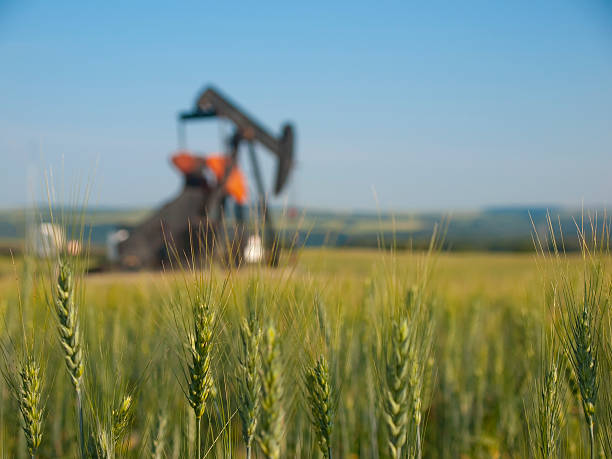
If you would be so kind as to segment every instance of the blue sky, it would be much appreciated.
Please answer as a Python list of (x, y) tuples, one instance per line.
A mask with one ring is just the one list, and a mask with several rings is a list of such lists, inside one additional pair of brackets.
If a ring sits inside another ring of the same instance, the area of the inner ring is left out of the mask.
[[(612, 191), (612, 8), (607, 1), (419, 2), (101, 2), (0, 0), (0, 157), (4, 165), (0, 173), (0, 207), (21, 205), (28, 200), (27, 174), (40, 177), (45, 168), (62, 169), (67, 184), (96, 170), (91, 203), (106, 205), (154, 205), (167, 199), (180, 188), (180, 177), (169, 167), (168, 156), (177, 147), (176, 112), (191, 107), (199, 89), (213, 82), (275, 132), (286, 119), (297, 124), (299, 164), (287, 198), (291, 204), (338, 209), (471, 209), (489, 205), (608, 204)], [(199, 152), (219, 149), (225, 124), (213, 122), (188, 128), (188, 146)]]

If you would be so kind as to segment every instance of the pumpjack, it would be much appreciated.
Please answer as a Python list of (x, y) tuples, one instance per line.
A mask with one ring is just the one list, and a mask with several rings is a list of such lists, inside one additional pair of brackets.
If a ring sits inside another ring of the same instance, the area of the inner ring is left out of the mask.
[[(180, 138), (184, 137), (185, 123), (221, 118), (233, 124), (233, 131), (227, 140), (226, 152), (218, 155), (198, 156), (187, 150), (178, 150), (171, 159), (184, 178), (182, 192), (132, 229), (122, 229), (109, 237), (109, 257), (116, 266), (125, 269), (156, 269), (171, 264), (175, 258), (193, 258), (193, 254), (216, 258), (235, 265), (251, 262), (265, 262), (273, 266), (278, 265), (280, 245), (269, 208), (261, 170), (254, 145), (261, 145), (276, 158), (276, 171), (272, 192), (276, 196), (286, 188), (294, 163), (294, 126), (289, 123), (283, 124), (280, 135), (275, 136), (214, 87), (208, 87), (198, 96), (193, 109), (178, 114)], [(245, 216), (248, 191), (245, 178), (238, 165), (242, 145), (247, 147), (250, 168), (257, 193), (256, 205), (251, 205), (249, 215), (255, 215), (257, 223), (253, 229), (253, 218)], [(229, 204), (233, 204), (233, 216)]]

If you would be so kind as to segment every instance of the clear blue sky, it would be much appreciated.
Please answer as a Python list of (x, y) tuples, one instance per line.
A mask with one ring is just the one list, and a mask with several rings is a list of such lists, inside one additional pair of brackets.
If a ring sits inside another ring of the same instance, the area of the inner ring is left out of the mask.
[[(108, 205), (154, 205), (178, 191), (181, 179), (168, 165), (168, 154), (177, 147), (175, 113), (191, 106), (200, 88), (213, 82), (274, 131), (288, 118), (297, 124), (299, 164), (290, 199), (300, 205), (340, 209), (376, 208), (372, 190), (376, 189), (381, 207), (396, 210), (469, 208), (513, 204), (609, 204), (612, 193), (612, 8), (608, 1), (414, 2), (154, 2), (0, 1), (0, 208), (27, 202), (26, 170), (63, 166), (66, 183), (89, 173), (98, 162), (92, 203)], [(223, 126), (215, 122), (188, 129), (189, 146), (200, 152), (219, 148)]]

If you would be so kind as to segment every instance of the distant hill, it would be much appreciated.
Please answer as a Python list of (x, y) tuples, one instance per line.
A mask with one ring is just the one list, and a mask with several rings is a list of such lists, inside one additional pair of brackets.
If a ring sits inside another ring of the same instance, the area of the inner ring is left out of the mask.
[[(385, 245), (395, 244), (398, 248), (426, 246), (430, 239), (434, 226), (442, 222), (446, 229), (446, 247), (453, 250), (502, 251), (533, 251), (532, 235), (533, 231), (532, 218), (540, 234), (546, 233), (546, 215), (549, 211), (555, 221), (560, 220), (565, 237), (566, 248), (570, 250), (576, 247), (576, 227), (573, 218), (580, 219), (581, 210), (559, 208), (498, 207), (468, 212), (464, 211), (447, 214), (439, 212), (399, 212), (395, 213), (355, 212), (340, 212), (305, 209), (297, 210), (297, 217), (289, 218), (286, 213), (279, 210), (273, 211), (274, 220), (286, 244), (297, 236), (297, 245), (314, 246), (376, 247), (384, 241)], [(150, 209), (136, 208), (132, 209), (106, 208), (88, 208), (82, 219), (86, 224), (85, 234), (91, 234), (91, 241), (94, 246), (104, 247), (109, 233), (120, 227), (133, 226), (150, 214)], [(50, 221), (49, 211), (27, 211), (23, 209), (0, 210), (0, 247), (20, 244), (26, 232), (26, 222)], [(74, 220), (77, 212), (64, 211), (66, 221)], [(61, 209), (54, 209), (55, 220), (61, 220)]]
[[(533, 251), (533, 242), (534, 224), (542, 237), (547, 233), (546, 217), (548, 212), (546, 208), (509, 207), (505, 208), (499, 207), (478, 211), (446, 213), (436, 212), (424, 212), (410, 213), (404, 212), (390, 213), (340, 212), (304, 210), (304, 220), (301, 225), (281, 219), (280, 224), (288, 229), (288, 233), (297, 230), (307, 246), (325, 245), (355, 247), (377, 247), (383, 240), (385, 245), (421, 247), (427, 246), (436, 225), (446, 230), (445, 244), (448, 249), (455, 250), (498, 251)], [(555, 221), (559, 221), (565, 236), (566, 249), (570, 250), (577, 249), (576, 226), (574, 219), (580, 219), (581, 211), (551, 207), (550, 214)]]

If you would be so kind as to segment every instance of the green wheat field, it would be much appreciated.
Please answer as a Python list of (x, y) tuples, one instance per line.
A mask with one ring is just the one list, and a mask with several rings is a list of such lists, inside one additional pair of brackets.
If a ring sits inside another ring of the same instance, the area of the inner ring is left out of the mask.
[(610, 304), (612, 286), (606, 226), (582, 233), (582, 252), (563, 255), (560, 240), (535, 243), (539, 253), (447, 253), (439, 249), (435, 239), (429, 251), (303, 248), (286, 255), (279, 269), (248, 267), (233, 272), (216, 267), (159, 272), (83, 274), (84, 261), (64, 254), (48, 260), (5, 256), (0, 260), (0, 311), (2, 315), (3, 377), (0, 392), (0, 457), (146, 457), (157, 458), (232, 457), (379, 458), (558, 457), (612, 457), (612, 328)]

